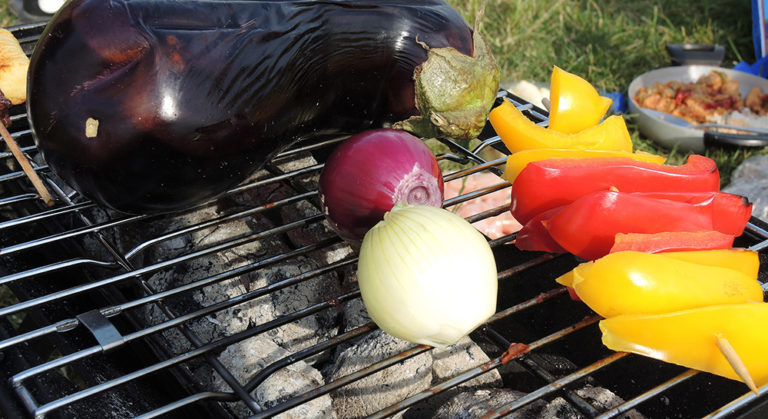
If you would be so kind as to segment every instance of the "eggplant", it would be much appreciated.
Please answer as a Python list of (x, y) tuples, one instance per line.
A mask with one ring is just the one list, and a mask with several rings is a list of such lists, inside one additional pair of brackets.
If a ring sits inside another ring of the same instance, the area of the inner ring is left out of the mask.
[(429, 0), (415, 3), (405, 0), (310, 1), (204, 0), (71, 0), (51, 19), (30, 58), (27, 110), (36, 143), (53, 172), (82, 195), (99, 204), (121, 212), (141, 214), (164, 213), (185, 209), (215, 197), (240, 183), (284, 149), (299, 140), (324, 135), (349, 135), (372, 128), (391, 127), (407, 130), (420, 137), (474, 138), (481, 132), (499, 87), (499, 70), (484, 39), (450, 6), (441, 0)]

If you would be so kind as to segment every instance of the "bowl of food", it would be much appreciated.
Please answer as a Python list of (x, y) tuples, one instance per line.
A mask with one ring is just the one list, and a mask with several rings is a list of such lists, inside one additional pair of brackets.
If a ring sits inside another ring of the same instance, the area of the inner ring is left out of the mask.
[(634, 115), (641, 133), (664, 147), (700, 153), (708, 146), (724, 146), (761, 147), (768, 146), (768, 135), (764, 131), (768, 130), (768, 80), (747, 73), (715, 66), (699, 65), (686, 65), (658, 69), (647, 72), (635, 78), (628, 88), (628, 105), (630, 113)]

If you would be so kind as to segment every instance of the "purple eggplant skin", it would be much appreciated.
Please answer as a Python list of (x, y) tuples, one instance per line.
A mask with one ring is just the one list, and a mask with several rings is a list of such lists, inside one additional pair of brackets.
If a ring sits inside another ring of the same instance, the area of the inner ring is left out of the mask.
[[(239, 184), (285, 148), (299, 140), (320, 135), (345, 135), (392, 124), (421, 136), (473, 137), (480, 133), (498, 88), (498, 70), (483, 40), (454, 8), (440, 0), (415, 2), (392, 0), (323, 1), (71, 0), (52, 18), (37, 45), (30, 60), (27, 109), (35, 139), (46, 161), (56, 175), (87, 198), (116, 211), (139, 214), (166, 213), (185, 209), (209, 200)], [(436, 72), (443, 85), (437, 91), (461, 93), (445, 100), (422, 86), (418, 73)], [(449, 53), (470, 61), (470, 73), (448, 77), (441, 76), (454, 62)], [(481, 87), (476, 94), (461, 90), (468, 86)], [(469, 122), (445, 122), (457, 115)], [(464, 88), (445, 84), (452, 77)]]

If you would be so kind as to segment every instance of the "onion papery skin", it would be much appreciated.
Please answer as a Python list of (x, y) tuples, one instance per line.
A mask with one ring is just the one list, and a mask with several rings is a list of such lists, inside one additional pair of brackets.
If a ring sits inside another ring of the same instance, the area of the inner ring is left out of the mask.
[(388, 129), (377, 129), (362, 132), (347, 139), (331, 154), (322, 171), (319, 182), (319, 192), (324, 213), (331, 227), (348, 242), (359, 245), (367, 231), (384, 218), (385, 213), (391, 210), (397, 201), (413, 204), (441, 207), (443, 202), (444, 186), (442, 175), (435, 157), (422, 140), (402, 130)]
[(455, 214), (442, 208), (398, 203), (388, 214), (365, 235), (360, 251), (358, 269), (358, 280), (364, 304), (372, 320), (384, 331), (394, 336), (411, 342), (439, 347), (451, 345), (483, 323), (495, 313), (497, 298), (497, 273), (495, 260), (487, 240), (466, 220)]

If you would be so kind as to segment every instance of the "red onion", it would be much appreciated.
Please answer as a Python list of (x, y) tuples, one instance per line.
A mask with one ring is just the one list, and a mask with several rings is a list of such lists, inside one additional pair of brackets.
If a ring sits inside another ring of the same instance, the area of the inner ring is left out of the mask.
[(443, 179), (435, 157), (427, 146), (418, 138), (404, 131), (391, 129), (377, 129), (363, 132), (349, 138), (334, 150), (321, 173), (319, 187), (321, 201), (327, 220), (342, 238), (354, 244), (359, 244), (368, 230), (383, 219), (385, 213), (391, 210), (396, 202), (441, 207), (443, 202)]

